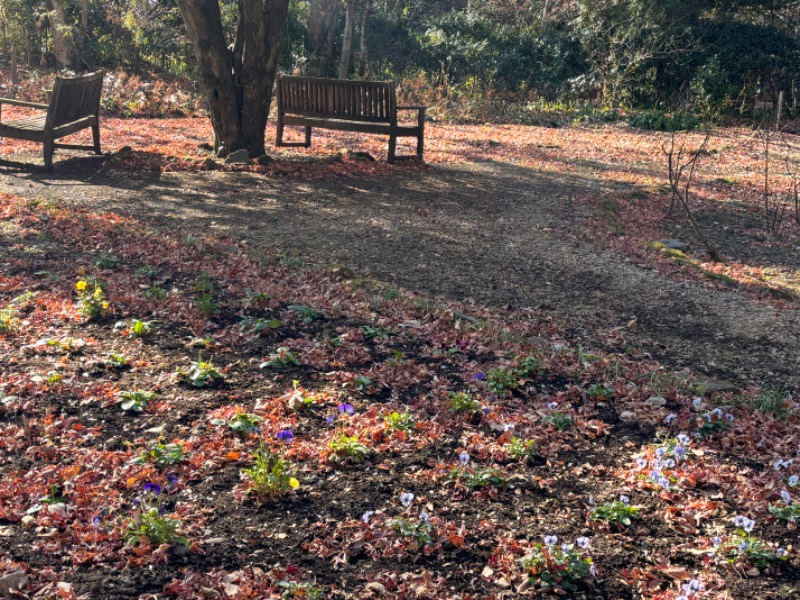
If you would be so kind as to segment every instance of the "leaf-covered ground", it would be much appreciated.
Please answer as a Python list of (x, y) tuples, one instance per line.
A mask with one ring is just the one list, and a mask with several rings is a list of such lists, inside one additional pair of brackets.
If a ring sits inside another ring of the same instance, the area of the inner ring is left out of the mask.
[[(800, 244), (800, 206), (794, 202), (800, 152), (797, 136), (773, 134), (768, 147), (761, 132), (741, 128), (715, 129), (701, 157), (691, 193), (691, 204), (704, 233), (722, 253), (725, 262), (710, 262), (699, 240), (679, 211), (666, 217), (671, 198), (664, 149), (670, 142), (671, 134), (637, 131), (625, 126), (548, 128), (507, 125), (468, 126), (428, 124), (426, 134), (426, 160), (433, 165), (476, 162), (509, 164), (543, 173), (589, 177), (608, 189), (574, 198), (596, 210), (598, 219), (585, 236), (624, 253), (637, 262), (681, 278), (689, 278), (720, 289), (730, 289), (774, 303), (794, 305), (800, 296), (800, 262), (796, 251)], [(383, 175), (425, 167), (415, 162), (392, 166), (385, 163), (386, 141), (383, 137), (316, 130), (310, 150), (267, 149), (277, 160), (267, 165), (233, 166), (209, 165), (211, 130), (206, 118), (144, 119), (111, 119), (104, 119), (103, 138), (106, 149), (131, 148), (118, 156), (113, 168), (165, 171), (200, 171), (219, 168), (306, 180), (323, 180), (345, 175)], [(35, 144), (3, 139), (3, 152), (7, 158), (20, 157), (27, 162), (39, 152)], [(663, 254), (649, 245), (655, 240), (674, 237), (690, 244), (690, 256)], [(697, 132), (676, 138), (687, 154), (701, 147), (704, 135)], [(764, 207), (765, 167), (768, 167), (768, 206), (776, 225), (770, 228)], [(364, 161), (342, 149), (367, 151), (379, 161)], [(401, 153), (414, 154), (413, 139), (401, 140)], [(5, 119), (24, 113), (10, 109)]]
[[(788, 391), (700, 392), (689, 381), (636, 354), (609, 354), (568, 343), (570, 323), (557, 321), (545, 310), (505, 311), (431, 299), (348, 275), (347, 269), (311, 267), (288, 257), (257, 262), (239, 242), (202, 235), (171, 236), (139, 219), (3, 194), (0, 277), (0, 469), (0, 593), (33, 597), (176, 598), (480, 598), (555, 593), (588, 598), (793, 598), (800, 588), (795, 517), (799, 515), (798, 410)], [(429, 162), (488, 160), (557, 173), (575, 171), (609, 181), (608, 192), (575, 199), (593, 207), (611, 198), (623, 209), (602, 210), (590, 235), (676, 277), (696, 277), (718, 286), (701, 271), (642, 248), (682, 222), (662, 220), (669, 196), (661, 189), (660, 137), (618, 130), (432, 127), (429, 138)], [(102, 166), (113, 169), (204, 169), (205, 121), (106, 121), (105, 143), (135, 148)], [(380, 177), (394, 170), (430, 168), (328, 158), (343, 144), (382, 157), (383, 139), (322, 135), (310, 153), (281, 154), (275, 164), (243, 168), (300, 180), (354, 174)], [(708, 168), (702, 210), (721, 215), (753, 215), (746, 194), (756, 194), (757, 155), (736, 144), (737, 160)], [(797, 231), (787, 221), (781, 239), (750, 231), (757, 247), (790, 248)], [(715, 192), (714, 169), (724, 169), (739, 202)], [(763, 278), (749, 291), (744, 292), (775, 302)], [(25, 162), (38, 159), (32, 146), (12, 144)], [(627, 181), (637, 193), (619, 192)]]
[[(760, 399), (756, 412), (745, 397), (720, 394), (698, 397), (685, 382), (664, 375), (655, 363), (595, 354), (561, 343), (560, 326), (539, 313), (497, 314), (471, 306), (433, 303), (406, 291), (358, 286), (334, 271), (304, 268), (289, 261), (257, 264), (233, 241), (208, 238), (171, 239), (132, 219), (71, 209), (5, 195), (2, 199), (2, 403), (2, 581), (35, 597), (314, 597), (500, 597), (551, 585), (580, 597), (678, 598), (692, 581), (689, 597), (792, 598), (798, 575), (794, 525), (781, 518), (795, 511), (798, 414), (788, 398)], [(291, 477), (273, 494), (258, 495), (245, 472), (259, 451), (282, 458)], [(177, 529), (163, 539), (140, 502), (163, 506), (161, 521)], [(551, 562), (535, 563), (537, 552), (574, 560), (568, 578)], [(629, 525), (613, 522), (622, 496), (635, 514)]]

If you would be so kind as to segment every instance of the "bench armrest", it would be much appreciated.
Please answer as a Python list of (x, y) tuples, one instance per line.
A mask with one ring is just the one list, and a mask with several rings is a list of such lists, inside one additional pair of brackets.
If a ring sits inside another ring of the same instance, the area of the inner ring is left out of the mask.
[(417, 105), (409, 105), (405, 106), (398, 106), (396, 107), (398, 111), (403, 110), (416, 110), (418, 114), (417, 116), (418, 124), (421, 127), (424, 123), (425, 119), (426, 107)]
[(38, 109), (41, 110), (48, 110), (49, 106), (45, 104), (36, 103), (12, 99), (0, 98), (0, 104), (6, 104), (25, 107)]

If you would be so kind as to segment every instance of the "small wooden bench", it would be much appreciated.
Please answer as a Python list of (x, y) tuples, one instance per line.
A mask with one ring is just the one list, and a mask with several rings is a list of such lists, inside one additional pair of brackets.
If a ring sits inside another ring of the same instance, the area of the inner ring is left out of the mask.
[[(388, 162), (393, 163), (398, 158), (414, 158), (396, 156), (397, 137), (417, 137), (416, 158), (423, 159), (425, 106), (396, 106), (396, 84), (391, 82), (356, 81), (279, 75), (277, 82), (277, 101), (278, 105), (276, 143), (279, 147), (295, 146), (310, 147), (312, 128), (318, 128), (389, 135)], [(305, 126), (305, 142), (291, 143), (282, 141), (285, 125)], [(418, 112), (416, 125), (399, 125), (397, 113), (401, 110), (412, 110)]]
[[(3, 104), (26, 107), (45, 111), (44, 115), (20, 118), (2, 122), (2, 116), (0, 112), (0, 137), (26, 140), (43, 143), (44, 147), (44, 161), (46, 170), (51, 171), (53, 166), (52, 159), (55, 148), (93, 150), (97, 155), (101, 153), (99, 126), (99, 111), (103, 77), (103, 71), (72, 78), (57, 77), (47, 105), (10, 99), (0, 99), (0, 111)], [(93, 145), (56, 143), (56, 140), (86, 128), (92, 128)]]

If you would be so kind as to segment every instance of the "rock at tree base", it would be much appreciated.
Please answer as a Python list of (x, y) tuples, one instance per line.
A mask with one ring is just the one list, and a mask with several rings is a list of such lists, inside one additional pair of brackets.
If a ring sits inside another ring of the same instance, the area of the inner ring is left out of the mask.
[(233, 152), (228, 155), (225, 161), (225, 164), (250, 164), (250, 157), (248, 151), (245, 149), (241, 149)]

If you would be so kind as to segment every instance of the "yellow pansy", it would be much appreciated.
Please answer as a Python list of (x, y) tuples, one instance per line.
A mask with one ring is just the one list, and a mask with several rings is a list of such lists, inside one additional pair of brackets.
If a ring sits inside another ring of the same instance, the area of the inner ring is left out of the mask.
[(77, 291), (83, 291), (86, 289), (87, 285), (86, 281), (81, 280), (77, 282), (75, 286)]
[(289, 481), (289, 485), (292, 489), (296, 489), (300, 487), (300, 482), (295, 478), (291, 478)]

